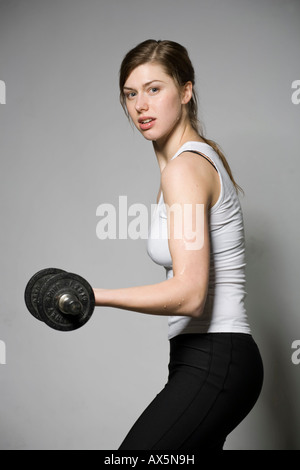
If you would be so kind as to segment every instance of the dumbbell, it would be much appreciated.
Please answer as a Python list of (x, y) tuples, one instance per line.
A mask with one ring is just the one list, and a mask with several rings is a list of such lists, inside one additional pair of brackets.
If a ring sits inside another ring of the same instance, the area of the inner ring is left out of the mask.
[(37, 319), (44, 322), (50, 327), (56, 330), (63, 331), (73, 331), (83, 326), (91, 317), (93, 313), (95, 305), (95, 299), (93, 290), (89, 283), (79, 275), (55, 268), (49, 268), (41, 270), (32, 276), (25, 289), (25, 303), (30, 313)]

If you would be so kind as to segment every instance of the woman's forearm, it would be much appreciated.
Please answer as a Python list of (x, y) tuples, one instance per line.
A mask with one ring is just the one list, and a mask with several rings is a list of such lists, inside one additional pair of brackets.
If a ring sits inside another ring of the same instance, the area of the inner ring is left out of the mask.
[(96, 306), (106, 306), (119, 308), (147, 314), (172, 316), (175, 315), (196, 317), (200, 316), (203, 304), (205, 299), (203, 293), (199, 292), (192, 292), (186, 280), (174, 277), (158, 284), (116, 289), (94, 289)]

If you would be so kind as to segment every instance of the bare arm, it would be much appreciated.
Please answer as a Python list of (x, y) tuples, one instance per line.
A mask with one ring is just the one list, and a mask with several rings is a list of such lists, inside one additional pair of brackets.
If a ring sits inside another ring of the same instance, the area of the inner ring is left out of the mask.
[[(97, 306), (109, 306), (154, 315), (184, 315), (194, 317), (200, 317), (204, 306), (207, 293), (209, 270), (209, 256), (210, 252), (208, 222), (208, 210), (211, 200), (211, 181), (204, 166), (197, 162), (194, 155), (186, 154), (184, 158), (179, 157), (168, 164), (162, 174), (162, 188), (165, 202), (170, 208), (174, 204), (179, 204), (182, 208), (184, 204), (188, 204), (195, 209), (196, 204), (202, 204), (204, 209), (204, 218), (200, 228), (203, 244), (193, 249), (187, 249), (187, 241), (186, 236), (191, 225), (191, 221), (184, 217), (182, 223), (182, 238), (176, 238), (175, 230), (179, 229), (169, 216), (169, 245), (173, 266), (173, 278), (156, 284), (116, 289), (94, 289)], [(195, 211), (193, 217), (193, 227), (196, 228)]]
[(179, 315), (196, 316), (197, 306), (193, 304), (194, 299), (191, 295), (190, 288), (184, 280), (176, 277), (170, 279), (156, 284), (125, 288), (115, 289), (94, 289), (96, 302), (96, 306), (106, 306), (115, 307), (147, 314), (158, 315)]

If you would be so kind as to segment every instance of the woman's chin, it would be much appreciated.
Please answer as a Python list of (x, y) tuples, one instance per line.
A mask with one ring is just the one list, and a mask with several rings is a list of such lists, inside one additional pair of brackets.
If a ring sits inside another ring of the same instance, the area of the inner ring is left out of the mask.
[(149, 132), (141, 132), (142, 135), (146, 140), (151, 141), (155, 141), (157, 140), (157, 136), (153, 133)]

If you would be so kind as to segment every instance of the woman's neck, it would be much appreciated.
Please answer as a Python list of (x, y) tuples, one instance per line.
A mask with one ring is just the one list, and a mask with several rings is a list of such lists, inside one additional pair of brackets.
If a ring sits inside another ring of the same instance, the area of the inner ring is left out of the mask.
[(157, 159), (160, 170), (162, 172), (167, 164), (169, 163), (172, 158), (181, 147), (185, 143), (191, 141), (203, 141), (199, 135), (190, 125), (185, 128), (180, 130), (179, 129), (172, 135), (158, 141), (153, 141), (153, 146)]

